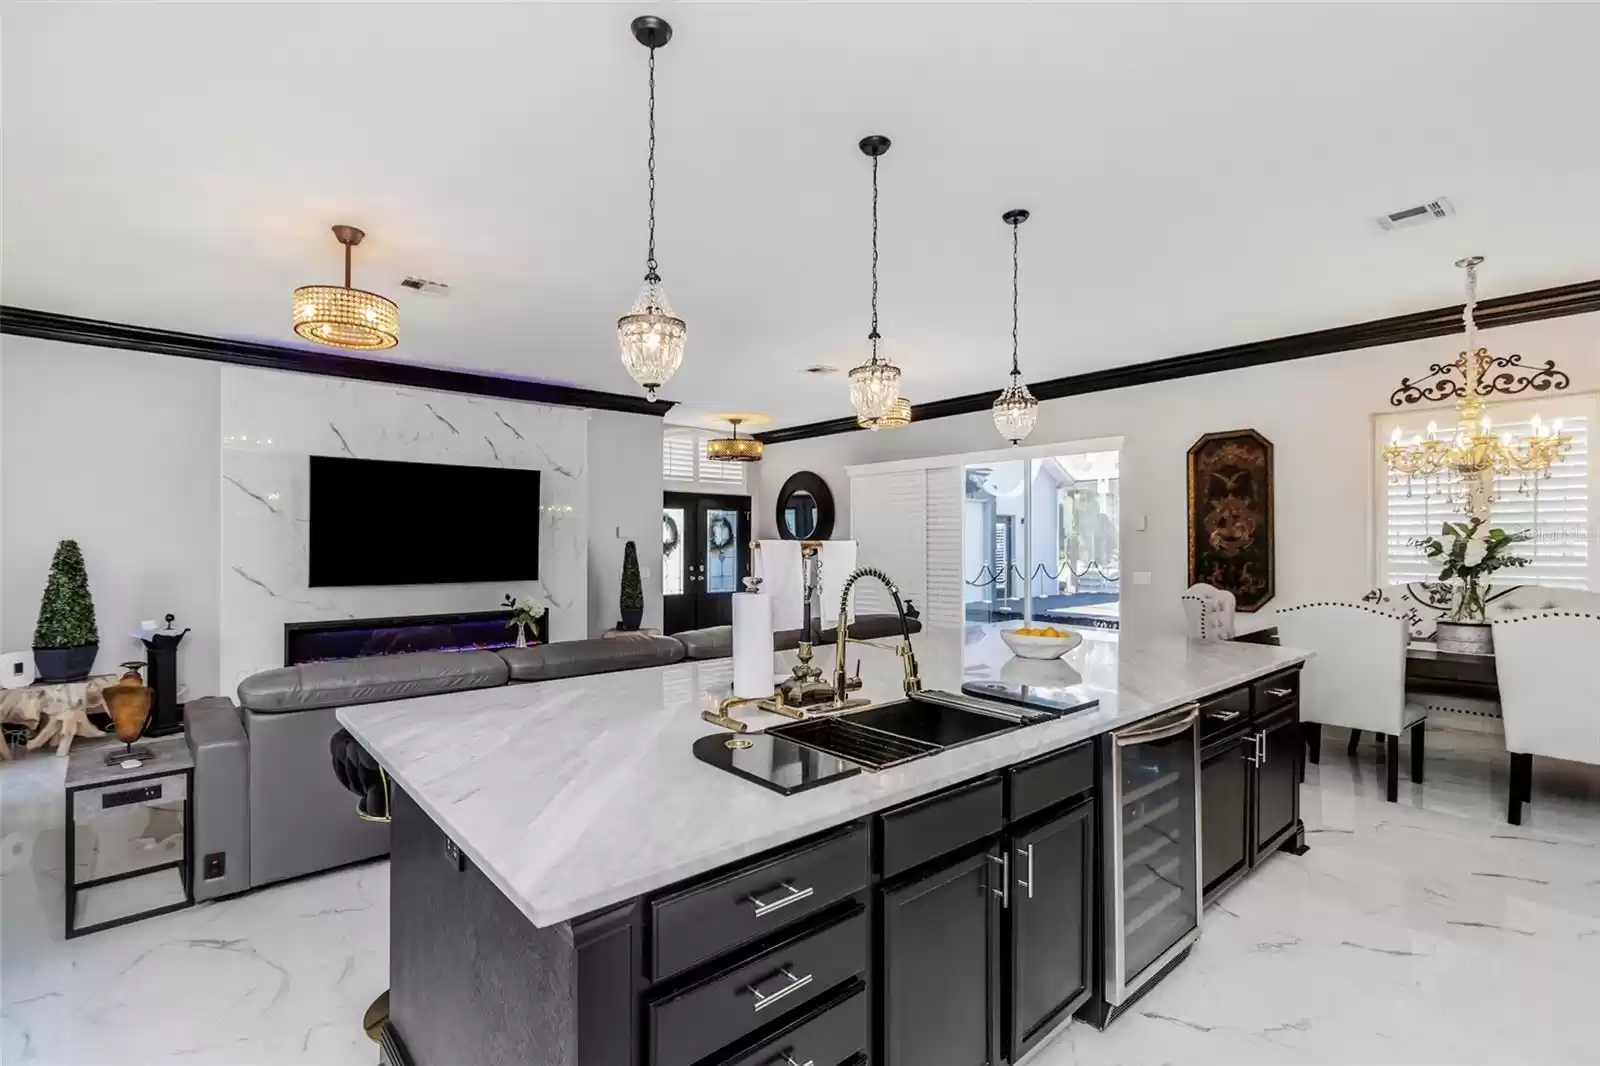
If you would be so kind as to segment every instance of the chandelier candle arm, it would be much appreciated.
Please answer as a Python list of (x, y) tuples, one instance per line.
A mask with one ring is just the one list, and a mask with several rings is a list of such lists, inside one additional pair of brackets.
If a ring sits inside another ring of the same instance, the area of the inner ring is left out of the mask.
[(631, 29), (635, 39), (649, 50), (648, 81), (647, 211), (648, 217), (646, 269), (643, 286), (628, 312), (617, 320), (617, 331), (622, 363), (634, 380), (645, 389), (648, 399), (654, 402), (658, 391), (681, 367), (687, 334), (686, 322), (674, 313), (661, 283), (656, 256), (656, 193), (655, 52), (672, 38), (672, 28), (665, 20), (655, 16), (642, 16), (633, 20)]
[(890, 139), (881, 135), (869, 135), (858, 143), (859, 150), (872, 159), (871, 244), (871, 324), (869, 333), (870, 355), (867, 362), (857, 366), (849, 372), (850, 398), (856, 413), (858, 424), (865, 428), (874, 429), (892, 424), (884, 420), (899, 416), (896, 407), (902, 374), (899, 368), (879, 354), (878, 284), (878, 203), (879, 199), (878, 164), (880, 158), (890, 147)]
[(1019, 226), (1031, 216), (1026, 209), (1014, 209), (1005, 213), (1001, 218), (1012, 228), (1013, 244), (1012, 357), (1010, 383), (994, 401), (992, 411), (997, 430), (1013, 446), (1017, 446), (1031, 433), (1037, 422), (1039, 403), (1021, 380), (1019, 361)]
[[(1487, 519), (1496, 495), (1494, 477), (1519, 476), (1524, 493), (1550, 475), (1551, 467), (1560, 462), (1571, 448), (1573, 439), (1560, 433), (1558, 424), (1547, 434), (1536, 414), (1531, 421), (1532, 435), (1520, 443), (1504, 430), (1497, 438), (1482, 398), (1497, 391), (1516, 393), (1527, 387), (1534, 378), (1523, 378), (1510, 386), (1511, 374), (1485, 384), (1485, 370), (1492, 366), (1521, 366), (1519, 354), (1496, 360), (1476, 339), (1477, 268), (1484, 260), (1474, 255), (1455, 262), (1466, 274), (1463, 325), (1466, 347), (1449, 367), (1436, 365), (1430, 377), (1439, 376), (1440, 382), (1423, 390), (1406, 379), (1391, 398), (1392, 405), (1456, 396), (1457, 427), (1449, 438), (1440, 439), (1435, 423), (1430, 422), (1426, 436), (1406, 443), (1397, 429), (1382, 453), (1393, 483), (1405, 480), (1408, 496), (1419, 478), (1426, 496), (1441, 495), (1452, 502), (1463, 502), (1472, 516)], [(1535, 373), (1541, 382), (1537, 388), (1566, 388), (1568, 378), (1550, 363)], [(1449, 378), (1449, 370), (1460, 371), (1460, 385)]]

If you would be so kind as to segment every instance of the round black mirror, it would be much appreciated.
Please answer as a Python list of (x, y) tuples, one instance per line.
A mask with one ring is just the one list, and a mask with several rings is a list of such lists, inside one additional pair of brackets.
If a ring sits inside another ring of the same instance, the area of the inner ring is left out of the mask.
[(803, 470), (790, 476), (779, 491), (776, 503), (776, 521), (780, 538), (790, 540), (822, 540), (831, 537), (834, 520), (833, 498), (825, 482), (816, 474)]

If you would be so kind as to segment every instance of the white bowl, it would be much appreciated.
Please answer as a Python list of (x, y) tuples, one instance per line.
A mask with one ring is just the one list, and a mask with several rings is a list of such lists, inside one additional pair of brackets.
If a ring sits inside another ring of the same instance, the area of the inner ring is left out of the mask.
[(1058, 638), (1038, 636), (1021, 635), (1013, 629), (1002, 629), (1000, 633), (1001, 638), (1015, 656), (1024, 658), (1046, 660), (1059, 658), (1079, 645), (1083, 639), (1081, 634), (1068, 630), (1066, 636)]

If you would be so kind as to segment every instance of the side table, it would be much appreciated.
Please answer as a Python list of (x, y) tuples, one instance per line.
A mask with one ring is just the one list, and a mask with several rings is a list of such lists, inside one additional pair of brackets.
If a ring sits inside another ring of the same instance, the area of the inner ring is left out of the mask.
[(80, 744), (71, 751), (65, 779), (66, 824), (65, 841), (65, 934), (68, 939), (193, 906), (192, 797), (194, 764), (185, 737), (177, 736), (144, 741), (153, 754), (133, 768), (105, 764), (106, 755), (122, 750), (121, 742)]

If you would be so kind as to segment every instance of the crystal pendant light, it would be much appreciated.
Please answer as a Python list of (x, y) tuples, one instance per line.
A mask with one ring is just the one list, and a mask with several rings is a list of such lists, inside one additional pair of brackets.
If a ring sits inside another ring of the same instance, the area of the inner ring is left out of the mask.
[(672, 38), (672, 29), (665, 20), (654, 16), (642, 16), (633, 20), (631, 28), (634, 38), (649, 50), (648, 161), (648, 248), (644, 284), (629, 311), (617, 321), (617, 330), (622, 362), (634, 380), (645, 389), (648, 398), (654, 402), (657, 390), (668, 381), (681, 365), (687, 333), (686, 322), (675, 315), (666, 297), (657, 269), (655, 254), (655, 146), (655, 52)]
[(859, 149), (872, 160), (872, 226), (870, 359), (849, 371), (850, 397), (859, 423), (880, 421), (892, 413), (899, 394), (901, 370), (878, 353), (879, 340), (877, 301), (878, 289), (878, 160), (890, 147), (890, 139), (880, 135), (869, 135), (859, 142)]
[(858, 418), (857, 423), (860, 428), (871, 430), (903, 428), (912, 421), (913, 409), (909, 399), (900, 395), (885, 415), (877, 419)]
[(395, 347), (398, 342), (398, 309), (395, 303), (379, 295), (351, 287), (351, 251), (366, 235), (356, 227), (340, 224), (331, 229), (344, 248), (345, 272), (343, 286), (311, 285), (296, 288), (293, 299), (293, 325), (295, 333), (304, 339), (329, 346), (348, 349), (378, 350)]
[(706, 456), (709, 460), (725, 462), (758, 462), (763, 458), (764, 446), (761, 441), (751, 438), (738, 438), (738, 430), (744, 419), (735, 417), (727, 419), (733, 428), (732, 438), (715, 438), (707, 441)]
[(1015, 447), (1031, 433), (1037, 421), (1039, 402), (1022, 382), (1018, 361), (1018, 317), (1019, 261), (1018, 227), (1030, 217), (1027, 210), (1015, 209), (1004, 213), (1003, 220), (1013, 228), (1013, 310), (1011, 382), (993, 403), (993, 415), (997, 430)]

